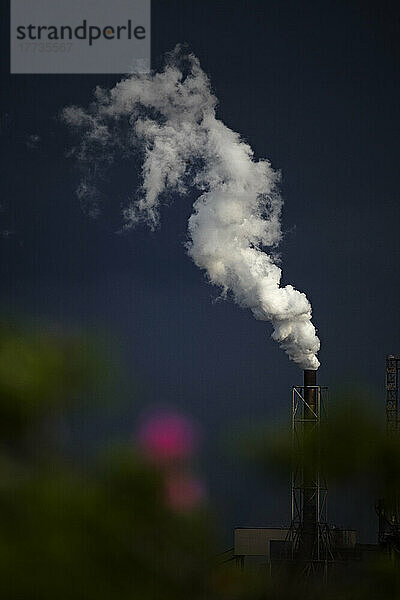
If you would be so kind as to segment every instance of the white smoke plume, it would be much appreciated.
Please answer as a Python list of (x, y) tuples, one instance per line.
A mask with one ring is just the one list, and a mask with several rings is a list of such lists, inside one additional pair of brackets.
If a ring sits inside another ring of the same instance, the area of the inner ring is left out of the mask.
[[(153, 229), (158, 225), (160, 204), (172, 193), (182, 195), (190, 188), (199, 190), (188, 225), (187, 252), (198, 267), (205, 270), (208, 280), (222, 290), (223, 295), (231, 296), (241, 306), (251, 310), (255, 318), (271, 322), (273, 329), (272, 337), (301, 368), (318, 369), (319, 363), (316, 355), (321, 345), (311, 320), (311, 306), (306, 296), (289, 285), (280, 288), (281, 270), (273, 253), (282, 236), (280, 222), (282, 200), (278, 190), (279, 174), (273, 170), (268, 160), (255, 160), (252, 149), (233, 131), (216, 118), (216, 99), (211, 91), (209, 79), (202, 70), (197, 58), (178, 47), (167, 56), (164, 69), (157, 73), (127, 76), (110, 90), (96, 88), (94, 101), (88, 109), (71, 106), (63, 110), (63, 119), (80, 132), (81, 142), (75, 153), (82, 164), (92, 172), (102, 170), (121, 151), (126, 155), (139, 152), (143, 157), (142, 172), (142, 185), (138, 195), (125, 209), (123, 216), (127, 228), (144, 219)], [(86, 178), (80, 183), (79, 194), (96, 194), (93, 182)]]

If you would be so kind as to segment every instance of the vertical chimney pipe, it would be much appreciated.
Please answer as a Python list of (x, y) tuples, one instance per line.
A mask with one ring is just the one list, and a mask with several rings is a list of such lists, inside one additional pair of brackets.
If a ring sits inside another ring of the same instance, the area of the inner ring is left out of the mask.
[[(303, 487), (302, 528), (300, 542), (300, 550), (302, 557), (306, 560), (312, 560), (314, 554), (317, 535), (317, 504), (316, 491), (317, 469), (317, 457), (309, 457), (304, 459), (303, 470)], [(303, 434), (306, 441), (315, 431), (315, 427), (318, 419), (317, 414), (317, 374), (316, 370), (304, 370), (304, 414), (303, 412), (304, 426)]]

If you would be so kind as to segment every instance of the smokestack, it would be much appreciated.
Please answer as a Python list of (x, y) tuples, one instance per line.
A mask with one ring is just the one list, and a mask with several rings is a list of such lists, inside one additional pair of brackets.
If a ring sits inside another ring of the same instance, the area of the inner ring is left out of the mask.
[[(303, 489), (302, 524), (299, 548), (302, 559), (309, 560), (313, 558), (314, 550), (314, 546), (317, 539), (317, 503), (316, 492), (317, 470), (317, 457), (308, 457), (306, 462), (304, 458), (303, 471), (303, 480), (304, 484)], [(316, 388), (317, 384), (316, 370), (305, 369), (304, 372), (304, 438), (305, 440), (314, 433), (318, 419), (317, 416), (317, 392)]]
[(315, 411), (316, 406), (315, 405), (316, 397), (315, 390), (311, 389), (317, 385), (316, 370), (305, 369), (303, 373), (304, 373), (304, 398), (306, 403), (304, 419), (311, 420), (316, 418)]

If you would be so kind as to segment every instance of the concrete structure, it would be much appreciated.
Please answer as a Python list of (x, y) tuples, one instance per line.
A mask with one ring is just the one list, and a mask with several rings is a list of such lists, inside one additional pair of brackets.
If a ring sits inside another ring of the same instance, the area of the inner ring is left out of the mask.
[(269, 561), (271, 557), (271, 542), (276, 541), (284, 542), (287, 538), (289, 530), (288, 528), (247, 528), (242, 527), (234, 529), (234, 556), (241, 558), (253, 556), (261, 557)]
[[(257, 564), (267, 566), (271, 566), (275, 561), (292, 560), (292, 545), (290, 533), (290, 528), (268, 527), (240, 527), (234, 529), (234, 541), (233, 556), (238, 564), (243, 567), (247, 564)], [(351, 554), (358, 553), (361, 549), (361, 545), (357, 543), (357, 535), (355, 530), (349, 530), (332, 527), (330, 531), (332, 550), (336, 557), (341, 557), (343, 561)]]

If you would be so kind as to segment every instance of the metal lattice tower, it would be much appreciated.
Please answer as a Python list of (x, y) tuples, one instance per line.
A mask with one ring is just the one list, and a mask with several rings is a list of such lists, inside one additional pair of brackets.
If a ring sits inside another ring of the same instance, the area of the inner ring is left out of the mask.
[(399, 404), (399, 380), (400, 356), (392, 355), (387, 355), (386, 360), (386, 406), (387, 430), (389, 434), (397, 433), (399, 429), (398, 402)]
[[(379, 524), (378, 539), (381, 547), (391, 553), (400, 553), (400, 491), (395, 490), (388, 497), (379, 500), (376, 504), (376, 509), (379, 520)], [(399, 434), (399, 379), (400, 359), (400, 355), (386, 355), (386, 418), (387, 434), (395, 439)]]
[[(320, 445), (319, 440), (321, 425), (326, 418), (327, 388), (319, 386), (304, 386), (292, 387), (292, 437), (294, 461), (291, 486), (292, 521), (288, 536), (292, 550), (292, 558), (303, 565), (303, 571), (305, 575), (318, 572), (327, 575), (328, 563), (333, 562), (333, 554), (331, 548), (330, 535), (327, 519), (327, 486), (320, 468)], [(304, 443), (306, 435), (316, 441), (314, 457), (305, 456)]]

